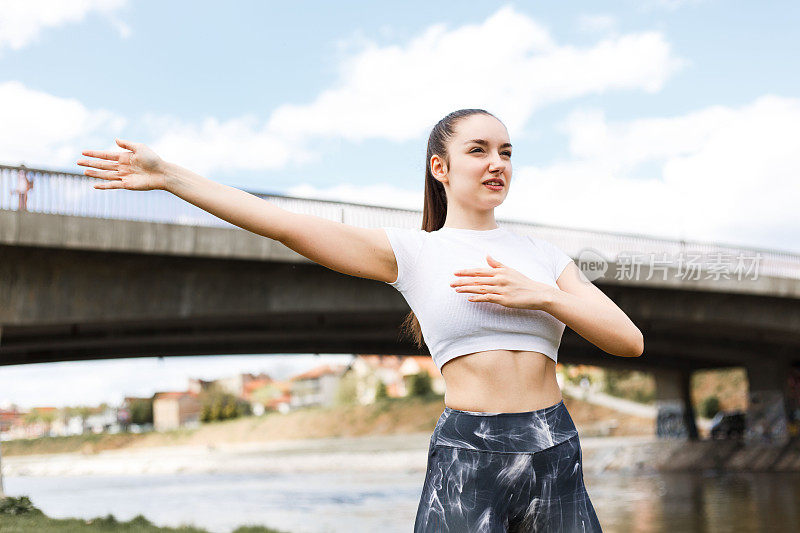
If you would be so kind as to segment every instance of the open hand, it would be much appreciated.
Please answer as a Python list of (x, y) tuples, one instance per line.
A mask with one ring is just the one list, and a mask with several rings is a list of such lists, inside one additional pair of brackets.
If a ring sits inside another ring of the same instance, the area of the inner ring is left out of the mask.
[(512, 268), (506, 266), (487, 255), (487, 261), (491, 268), (473, 268), (456, 271), (455, 275), (461, 277), (450, 284), (458, 292), (475, 293), (467, 300), (481, 302), (493, 302), (510, 308), (531, 309), (541, 309), (549, 302), (557, 289), (549, 285), (534, 281)]
[(131, 151), (117, 152), (86, 150), (81, 155), (97, 158), (89, 160), (78, 160), (76, 164), (102, 170), (94, 170), (88, 169), (84, 171), (85, 175), (102, 179), (107, 181), (94, 184), (95, 189), (105, 189), (152, 190), (166, 188), (166, 178), (164, 174), (164, 162), (157, 154), (144, 144), (116, 139), (116, 143), (121, 147)]

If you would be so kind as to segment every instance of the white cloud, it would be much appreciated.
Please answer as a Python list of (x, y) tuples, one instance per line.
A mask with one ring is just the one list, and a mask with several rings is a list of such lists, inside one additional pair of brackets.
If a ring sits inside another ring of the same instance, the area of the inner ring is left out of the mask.
[(127, 120), (109, 111), (88, 109), (76, 99), (58, 97), (28, 88), (16, 81), (0, 82), (0, 161), (9, 164), (25, 163), (29, 166), (48, 165), (62, 167), (72, 167), (82, 150), (91, 147), (102, 147), (108, 144), (110, 138), (122, 132)]
[[(526, 167), (516, 170), (506, 209), (522, 217), (530, 211), (530, 198), (539, 198), (537, 219), (548, 223), (571, 226), (643, 233), (800, 250), (800, 189), (797, 185), (800, 162), (795, 140), (800, 137), (800, 100), (767, 95), (739, 108), (715, 106), (677, 117), (641, 119), (611, 123), (598, 111), (575, 111), (561, 124), (569, 139), (571, 159), (543, 167)], [(650, 175), (641, 175), (636, 166), (649, 163), (659, 169)]]
[[(82, 21), (90, 13), (95, 11), (106, 14), (110, 14), (124, 6), (128, 0), (3, 0), (0, 12), (0, 52), (4, 48), (18, 50), (35, 42), (44, 30)], [(115, 19), (111, 19), (112, 23), (123, 38), (130, 34), (130, 28)]]
[(198, 124), (150, 117), (151, 130), (158, 133), (151, 146), (162, 156), (185, 162), (201, 173), (223, 168), (271, 169), (315, 159), (319, 156), (308, 147), (314, 137), (334, 137), (356, 142), (368, 139), (403, 141), (426, 135), (432, 125), (431, 120), (460, 107), (483, 107), (497, 114), (505, 122), (511, 135), (522, 130), (534, 111), (548, 104), (615, 89), (638, 89), (650, 92), (658, 91), (668, 78), (687, 62), (675, 57), (661, 34), (650, 32), (608, 37), (589, 48), (577, 48), (555, 43), (546, 29), (535, 20), (506, 6), (481, 23), (449, 29), (443, 24), (432, 25), (405, 45), (378, 46), (359, 32), (336, 43), (337, 57), (341, 60), (339, 81), (308, 104), (286, 104), (276, 109), (264, 125), (253, 117), (241, 117), (222, 123), (211, 117)]
[(313, 160), (317, 156), (298, 144), (291, 144), (277, 133), (269, 131), (255, 116), (247, 115), (221, 122), (213, 117), (207, 117), (199, 123), (189, 123), (168, 117), (151, 115), (144, 116), (144, 124), (153, 134), (154, 141), (146, 143), (163, 158), (191, 168), (194, 172), (207, 173), (219, 169), (272, 169), (284, 167), (289, 164), (302, 164)]
[[(143, 140), (163, 157), (190, 167), (198, 173), (209, 173), (221, 169), (274, 169), (311, 162), (320, 155), (310, 147), (314, 137), (335, 137), (355, 141), (371, 138), (402, 141), (426, 135), (433, 120), (458, 107), (484, 107), (497, 114), (505, 122), (511, 135), (520, 132), (535, 110), (550, 103), (615, 89), (659, 90), (668, 77), (685, 63), (674, 57), (661, 34), (650, 32), (609, 37), (586, 49), (556, 44), (546, 29), (535, 20), (506, 6), (481, 23), (449, 29), (443, 24), (432, 25), (405, 45), (379, 46), (362, 36), (341, 43), (340, 79), (337, 85), (321, 92), (314, 101), (301, 105), (289, 104), (279, 107), (266, 122), (250, 114), (224, 121), (211, 117), (192, 123), (165, 116), (145, 116), (144, 124), (152, 134)], [(98, 145), (94, 139), (85, 139), (86, 123), (71, 136), (84, 144), (62, 142), (60, 149), (46, 152), (53, 154), (46, 163), (71, 163), (81, 147)], [(93, 120), (92, 132), (106, 129), (104, 140), (119, 134), (104, 120)], [(29, 158), (23, 145), (0, 156), (13, 159)], [(31, 153), (44, 154), (37, 136), (40, 129), (34, 128), (34, 143), (26, 143)], [(57, 143), (57, 128), (44, 136)], [(6, 100), (8, 110), (21, 108), (12, 100)], [(85, 116), (90, 112), (80, 107)]]
[[(546, 166), (515, 167), (507, 200), (496, 211), (496, 217), (588, 229), (639, 233), (800, 251), (800, 187), (796, 186), (800, 170), (800, 159), (795, 142), (800, 136), (800, 100), (767, 95), (739, 108), (715, 106), (674, 117), (655, 117), (610, 123), (599, 110), (576, 109), (559, 126), (568, 138), (570, 157)], [(302, 185), (290, 190), (289, 194), (364, 203), (380, 197), (383, 205), (420, 210), (423, 204), (422, 182), (417, 190), (343, 185), (321, 189)], [(654, 168), (649, 175), (642, 168)]]
[(405, 45), (379, 46), (360, 37), (362, 50), (343, 61), (337, 86), (324, 90), (312, 103), (285, 105), (275, 111), (269, 122), (270, 130), (298, 139), (316, 135), (341, 137), (353, 141), (376, 138), (400, 141), (417, 138), (430, 130), (432, 117), (440, 117), (458, 107), (483, 107), (497, 114), (506, 124), (512, 136), (521, 130), (534, 111), (548, 104), (616, 89), (638, 89), (650, 92), (658, 91), (669, 77), (687, 63), (672, 54), (670, 46), (659, 32), (646, 32), (610, 37), (590, 47), (578, 48), (556, 43), (542, 24), (508, 6), (499, 10), (482, 23), (449, 29), (443, 24), (432, 25)]

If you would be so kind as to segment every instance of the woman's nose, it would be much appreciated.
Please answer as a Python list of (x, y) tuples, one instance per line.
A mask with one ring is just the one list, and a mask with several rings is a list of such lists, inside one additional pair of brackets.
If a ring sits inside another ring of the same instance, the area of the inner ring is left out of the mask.
[(504, 171), (505, 169), (505, 162), (501, 159), (497, 158), (499, 159), (495, 159), (490, 162), (490, 170), (497, 170)]

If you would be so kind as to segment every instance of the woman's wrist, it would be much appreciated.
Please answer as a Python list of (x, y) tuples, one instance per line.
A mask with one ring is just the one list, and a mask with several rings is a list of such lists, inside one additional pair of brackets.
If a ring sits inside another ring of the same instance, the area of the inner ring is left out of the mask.
[(538, 307), (538, 309), (552, 314), (552, 310), (562, 304), (563, 298), (566, 294), (563, 290), (554, 287), (550, 290), (545, 292), (544, 296)]
[(180, 166), (166, 161), (162, 161), (156, 173), (161, 180), (163, 189), (177, 195), (183, 181), (185, 183), (185, 174)]

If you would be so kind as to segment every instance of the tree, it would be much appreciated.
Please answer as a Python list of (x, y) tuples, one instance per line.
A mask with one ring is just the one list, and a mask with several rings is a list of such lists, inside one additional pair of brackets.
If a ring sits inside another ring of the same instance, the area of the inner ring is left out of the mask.
[(201, 413), (200, 417), (202, 422), (231, 419), (250, 414), (251, 410), (249, 403), (236, 397), (236, 396), (215, 386), (210, 389), (200, 394), (201, 409)]
[(140, 425), (149, 424), (153, 424), (153, 404), (152, 399), (134, 399), (129, 401), (128, 405), (130, 413), (130, 423)]
[(375, 399), (378, 400), (382, 400), (388, 398), (388, 391), (385, 383), (380, 379), (376, 388)]
[(421, 371), (410, 376), (410, 387), (409, 396), (414, 397), (425, 397), (429, 396), (433, 393), (432, 386), (432, 381), (430, 375), (425, 371)]
[(708, 418), (712, 418), (720, 411), (721, 407), (719, 399), (717, 396), (710, 396), (703, 399), (700, 405), (700, 412), (702, 417)]

